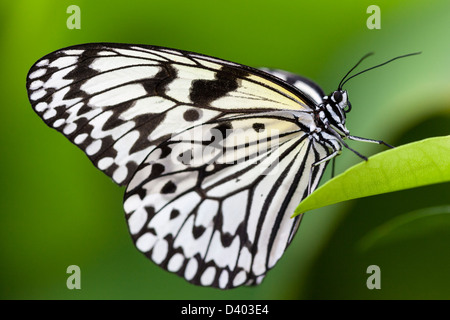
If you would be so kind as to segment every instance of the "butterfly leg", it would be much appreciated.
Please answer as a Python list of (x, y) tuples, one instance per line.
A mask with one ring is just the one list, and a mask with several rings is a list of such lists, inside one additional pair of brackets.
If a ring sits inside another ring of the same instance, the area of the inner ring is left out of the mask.
[[(328, 126), (326, 127), (329, 133), (336, 137), (340, 144), (354, 153), (359, 157), (364, 160), (367, 161), (368, 159), (367, 157), (361, 154), (355, 150), (350, 147), (343, 139), (339, 133), (338, 133), (332, 128)], [(350, 139), (352, 138), (357, 139), (361, 139), (357, 141), (365, 141), (365, 139), (363, 138), (351, 136), (345, 136)], [(380, 143), (375, 140), (367, 139), (368, 142), (376, 143)]]
[(395, 148), (395, 147), (390, 145), (383, 141), (379, 140), (370, 139), (354, 136), (350, 136), (350, 135), (346, 137), (351, 140), (365, 142), (378, 144), (382, 144), (390, 148)]
[(313, 174), (314, 167), (315, 167), (318, 165), (328, 161), (335, 158), (336, 156), (340, 154), (342, 150), (341, 149), (337, 149), (329, 155), (324, 158), (317, 161), (311, 165), (310, 174), (309, 173), (308, 191), (308, 195), (311, 194), (311, 186)]

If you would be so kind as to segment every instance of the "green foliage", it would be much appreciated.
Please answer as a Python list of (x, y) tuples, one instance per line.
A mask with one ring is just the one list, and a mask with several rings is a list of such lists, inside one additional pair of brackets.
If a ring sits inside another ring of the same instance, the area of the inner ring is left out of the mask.
[(405, 145), (377, 154), (366, 161), (358, 164), (332, 179), (320, 187), (300, 203), (295, 212), (294, 216), (310, 210), (340, 202), (353, 199), (402, 190), (450, 181), (450, 136), (427, 139)]
[(389, 220), (377, 227), (360, 239), (356, 246), (358, 250), (365, 252), (377, 246), (385, 246), (398, 241), (406, 241), (414, 237), (419, 238), (425, 235), (429, 234), (431, 235), (436, 232), (445, 231), (450, 229), (450, 206), (439, 206), (420, 209), (397, 216)]

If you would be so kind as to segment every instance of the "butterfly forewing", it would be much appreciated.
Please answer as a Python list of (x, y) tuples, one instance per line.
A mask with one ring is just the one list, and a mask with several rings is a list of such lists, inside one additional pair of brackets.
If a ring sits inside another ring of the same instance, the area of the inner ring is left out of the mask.
[(93, 44), (77, 46), (57, 51), (42, 58), (30, 70), (27, 84), (30, 100), (35, 110), (47, 124), (61, 132), (82, 149), (99, 169), (103, 171), (119, 184), (126, 184), (137, 167), (152, 149), (172, 134), (223, 115), (231, 110), (242, 112), (252, 112), (260, 110), (291, 109), (306, 109), (307, 105), (280, 85), (274, 83), (269, 87), (267, 80), (251, 73), (257, 70), (216, 59), (212, 62), (182, 51), (175, 52), (156, 47), (130, 46), (107, 44)]
[(86, 153), (96, 166), (120, 185), (128, 185), (124, 202), (130, 232), (138, 249), (156, 263), (196, 284), (224, 288), (259, 283), (282, 255), (297, 229), (300, 218), (290, 219), (295, 207), (307, 193), (309, 183), (315, 189), (326, 164), (312, 165), (330, 153), (327, 147), (311, 138), (307, 129), (314, 126), (313, 107), (321, 101), (322, 90), (316, 85), (281, 71), (268, 71), (273, 74), (219, 59), (188, 52), (158, 47), (115, 44), (87, 44), (59, 50), (44, 57), (31, 68), (27, 80), (29, 99), (36, 113), (50, 126), (61, 132)]

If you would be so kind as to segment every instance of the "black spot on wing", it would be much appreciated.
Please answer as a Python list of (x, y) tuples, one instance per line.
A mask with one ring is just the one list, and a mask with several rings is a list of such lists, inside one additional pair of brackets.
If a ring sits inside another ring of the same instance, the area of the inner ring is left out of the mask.
[(194, 109), (192, 108), (193, 109), (188, 109), (188, 110), (184, 112), (183, 117), (186, 121), (192, 122), (197, 120), (201, 117), (200, 116), (199, 110)]
[(173, 209), (170, 214), (170, 218), (171, 220), (174, 219), (179, 216), (180, 213), (179, 210)]
[(265, 128), (265, 125), (262, 123), (254, 123), (253, 125), (253, 129), (257, 132), (263, 132)]
[[(161, 153), (159, 159), (163, 159), (165, 158), (172, 153), (172, 148), (165, 143), (161, 143), (159, 147), (159, 148), (161, 151)], [(166, 141), (171, 137), (168, 135), (164, 135), (166, 136), (161, 136), (163, 137), (160, 139), (158, 140), (162, 141)]]
[(177, 188), (175, 184), (171, 181), (168, 181), (163, 187), (161, 190), (161, 193), (164, 194), (168, 194), (173, 193), (175, 192)]
[(191, 101), (195, 104), (203, 105), (211, 103), (211, 102), (224, 96), (228, 93), (233, 91), (237, 89), (239, 85), (238, 81), (239, 82), (243, 77), (248, 76), (248, 72), (242, 69), (232, 68), (224, 66), (222, 69), (217, 72), (215, 76), (216, 80), (199, 80), (193, 81), (191, 89), (190, 96)]
[(164, 165), (157, 163), (156, 163), (152, 165), (151, 176), (150, 174), (149, 179), (153, 179), (160, 176), (163, 173), (165, 169)]
[(223, 246), (224, 247), (226, 248), (230, 246), (235, 238), (236, 237), (227, 232), (224, 233), (221, 233), (221, 242)]
[(192, 231), (194, 239), (197, 239), (201, 237), (205, 231), (206, 229), (205, 227), (200, 225), (201, 226), (195, 226), (194, 224)]
[[(147, 221), (148, 221), (152, 218), (153, 218), (156, 213), (154, 206), (147, 206), (143, 208), (146, 210), (148, 216)], [(152, 228), (151, 228), (147, 230), (156, 236), (156, 233), (154, 229)]]
[(150, 78), (141, 81), (142, 85), (146, 91), (150, 96), (163, 96), (165, 86), (173, 80), (172, 74), (175, 74), (175, 71), (169, 66), (162, 66), (161, 70), (154, 76)]

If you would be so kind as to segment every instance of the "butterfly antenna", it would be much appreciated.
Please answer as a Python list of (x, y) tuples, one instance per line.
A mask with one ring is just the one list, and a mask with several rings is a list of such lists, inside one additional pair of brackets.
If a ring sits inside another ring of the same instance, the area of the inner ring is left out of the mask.
[(346, 74), (342, 79), (339, 84), (338, 86), (338, 90), (340, 90), (342, 89), (343, 83), (346, 78), (360, 63), (368, 57), (374, 54), (375, 53), (371, 52), (363, 56)]
[[(353, 75), (346, 79), (345, 80), (345, 76), (344, 78), (339, 85), (339, 90), (342, 89), (343, 85), (351, 79), (361, 74), (373, 69), (380, 67), (389, 63), (395, 60), (406, 57), (416, 55), (421, 54), (421, 52), (416, 52), (414, 53), (407, 54), (399, 56), (398, 56), (389, 60), (385, 62), (369, 68), (359, 72)], [(364, 59), (369, 55), (366, 55), (359, 61), (357, 65)], [(356, 66), (350, 70), (351, 72)], [(347, 76), (350, 72), (346, 74), (346, 78)]]

